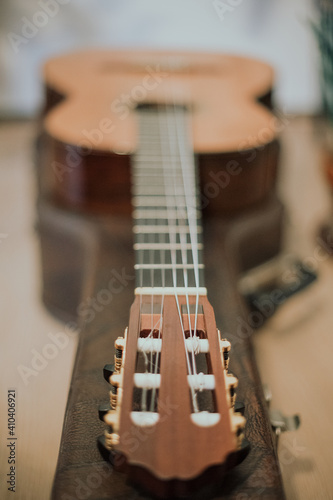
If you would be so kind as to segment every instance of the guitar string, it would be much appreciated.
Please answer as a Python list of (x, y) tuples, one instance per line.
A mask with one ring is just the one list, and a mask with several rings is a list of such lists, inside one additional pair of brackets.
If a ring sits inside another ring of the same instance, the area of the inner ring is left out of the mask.
[[(158, 338), (159, 339), (161, 338), (162, 320), (163, 316), (164, 298), (165, 276), (165, 269), (161, 268), (162, 285), (163, 291), (161, 300), (160, 315), (159, 323)], [(152, 412), (155, 406), (156, 392), (156, 388), (153, 388), (152, 393), (150, 409)], [(155, 374), (156, 376), (158, 370), (159, 364), (159, 351), (156, 352), (155, 367)], [(164, 260), (165, 252), (166, 251), (162, 250), (161, 255), (161, 262), (163, 266)], [(161, 239), (162, 234), (159, 234), (159, 242), (161, 243), (162, 237)]]
[[(165, 270), (163, 266), (165, 258), (165, 250), (160, 251), (160, 261), (162, 266), (161, 270), (162, 288), (163, 290), (161, 300), (160, 313), (159, 324), (158, 335), (158, 339), (161, 339), (161, 334), (163, 314), (164, 300), (165, 276)], [(153, 388), (151, 398), (150, 411), (153, 411), (155, 407), (155, 402), (157, 398), (157, 392), (156, 388)], [(159, 367), (159, 351), (156, 352), (154, 375), (156, 375), (158, 371)], [(158, 233), (158, 239), (159, 243), (162, 243), (163, 237), (162, 233)], [(155, 219), (156, 224), (159, 225), (159, 220)], [(153, 356), (153, 349), (151, 352), (151, 356)], [(152, 299), (153, 302), (153, 296)]]
[[(155, 284), (155, 270), (150, 268), (150, 284), (152, 288), (150, 311), (151, 311), (151, 329), (147, 338), (154, 339), (154, 332), (158, 324), (158, 339), (161, 339), (162, 317), (164, 302), (164, 293), (162, 294), (160, 312), (159, 318), (154, 326), (154, 296), (153, 291)], [(156, 354), (155, 364), (153, 348), (150, 353), (150, 360), (148, 360), (148, 356), (144, 352), (145, 368), (146, 373), (152, 373), (157, 374), (159, 363), (159, 353)], [(146, 411), (147, 407), (147, 389), (145, 386), (142, 391), (141, 406), (141, 410)], [(151, 396), (150, 406), (149, 410), (153, 412), (155, 405), (156, 388), (153, 388)], [(149, 261), (153, 263), (155, 249), (150, 248), (149, 251)], [(153, 243), (154, 235), (148, 235), (148, 243)], [(162, 284), (165, 280), (164, 275), (164, 269), (162, 272)], [(153, 222), (158, 223), (156, 217)], [(142, 294), (140, 294), (141, 302), (142, 304)], [(144, 255), (144, 251), (141, 251), (141, 254)], [(143, 282), (140, 283), (141, 287), (143, 286)], [(144, 258), (142, 256), (142, 262), (143, 262)], [(142, 219), (147, 221), (147, 218)]]
[[(186, 338), (178, 296), (177, 289), (177, 274), (175, 266), (177, 257), (176, 252), (174, 245), (176, 241), (175, 237), (176, 233), (172, 229), (172, 225), (170, 221), (172, 217), (169, 215), (170, 211), (170, 206), (171, 196), (173, 196), (175, 204), (177, 200), (173, 191), (170, 197), (168, 195), (166, 198), (168, 205), (167, 211), (168, 213), (168, 224), (170, 228), (169, 234), (172, 239), (171, 254), (171, 258), (173, 267), (172, 271), (173, 279), (174, 294), (181, 327), (183, 336), (185, 352), (188, 374), (192, 376), (192, 369), (190, 361), (187, 350), (186, 342)], [(197, 412), (198, 410), (196, 399), (196, 395), (195, 391), (191, 385), (190, 390), (192, 397), (192, 402), (194, 411)], [(165, 185), (167, 185), (166, 180), (165, 156), (166, 155), (162, 154), (163, 173), (165, 181)], [(171, 150), (170, 132), (168, 135), (169, 140), (168, 143), (169, 148), (170, 152)], [(163, 150), (163, 141), (161, 144)], [(161, 129), (161, 123), (160, 125), (160, 131)], [(180, 230), (179, 232), (179, 238), (180, 236)], [(184, 264), (183, 269), (184, 271)], [(159, 121), (160, 124), (160, 118)]]
[[(181, 160), (183, 179), (186, 201), (186, 205), (190, 229), (190, 236), (192, 255), (192, 259), (194, 266), (194, 270), (195, 286), (197, 290), (196, 295), (195, 312), (194, 335), (196, 335), (198, 314), (199, 298), (199, 287), (200, 283), (199, 276), (198, 238), (197, 227), (198, 229), (198, 220), (197, 201), (196, 194), (197, 190), (196, 181), (196, 166), (194, 161), (189, 162), (189, 158), (184, 149), (184, 142), (181, 142), (179, 138), (179, 120), (176, 125), (178, 131), (177, 136), (179, 152), (181, 159), (184, 158), (183, 163)], [(189, 177), (190, 187), (186, 181), (185, 175), (186, 169), (188, 174), (191, 170), (195, 174)], [(189, 133), (184, 135), (184, 140), (189, 142), (192, 135)], [(187, 115), (184, 115), (186, 122), (188, 132), (189, 130), (189, 121)], [(192, 140), (189, 145), (188, 150), (194, 151)], [(187, 164), (187, 169), (183, 166)], [(195, 357), (193, 360), (195, 366)]]
[[(184, 276), (183, 276), (185, 288), (187, 290), (188, 282), (188, 277), (187, 270), (184, 266), (187, 262), (187, 255), (186, 248), (184, 245), (184, 235), (186, 237), (181, 231), (179, 233), (183, 270)], [(184, 222), (184, 214), (178, 215), (180, 211), (177, 202), (175, 176), (172, 174), (173, 190), (172, 196), (173, 195), (177, 211), (176, 221), (174, 219), (175, 224), (170, 224), (170, 220), (173, 216), (169, 216), (170, 210), (170, 203), (168, 206), (168, 222), (169, 226), (176, 226), (180, 221)], [(197, 263), (194, 270), (197, 288), (198, 286), (198, 270), (197, 266), (198, 262), (198, 258), (192, 245), (192, 259), (194, 264)], [(186, 195), (185, 189), (186, 183), (186, 177), (188, 173), (188, 168), (185, 172), (184, 162), (181, 162), (183, 182), (183, 196)], [(170, 113), (166, 112), (169, 141), (169, 148), (171, 153), (171, 144), (175, 147), (171, 140), (170, 127)], [(149, 337), (153, 336), (154, 325), (153, 324), (153, 314), (154, 310), (153, 305), (153, 293), (151, 299), (151, 331)], [(193, 336), (192, 331), (188, 297), (188, 293), (186, 293), (188, 317), (191, 338)], [(161, 334), (161, 327), (164, 296), (164, 291), (163, 293), (161, 303), (160, 318), (157, 323), (160, 322), (159, 333), (159, 339)], [(162, 154), (163, 171), (164, 177), (164, 186), (170, 187), (169, 183), (167, 182), (164, 158)], [(191, 225), (189, 217), (188, 218), (190, 229), (190, 237), (192, 243), (193, 241), (193, 217), (191, 217)], [(183, 329), (183, 326), (177, 293), (175, 293), (176, 302), (181, 324)], [(175, 291), (177, 287), (177, 276), (175, 267), (173, 266), (173, 279)], [(172, 239), (171, 243), (176, 243), (176, 234), (169, 230), (169, 239)], [(186, 198), (187, 199), (186, 208), (189, 216), (191, 211), (187, 200), (191, 199), (191, 205), (194, 198), (187, 195)], [(176, 252), (173, 248), (171, 254), (173, 264), (177, 263)], [(156, 390), (154, 390), (152, 396), (150, 410), (154, 408)], [(162, 265), (162, 287), (165, 288), (165, 270)], [(152, 289), (154, 286), (154, 270), (151, 270), (150, 278)], [(195, 371), (195, 355), (192, 341), (192, 363)], [(153, 362), (153, 355), (151, 351), (150, 368), (149, 372), (152, 372)], [(195, 392), (192, 390), (194, 399), (193, 404), (195, 411), (198, 411), (195, 399)], [(195, 189), (195, 185), (193, 183), (193, 179), (189, 175), (190, 187)], [(158, 367), (158, 354), (155, 361), (155, 373), (157, 373)], [(179, 123), (177, 128), (178, 128), (177, 138), (179, 151), (181, 150), (179, 142)], [(142, 270), (140, 268), (140, 285), (143, 286)], [(152, 262), (155, 249), (150, 250), (150, 259)], [(159, 242), (163, 244), (163, 237), (162, 233), (159, 233)], [(195, 319), (197, 318), (198, 302), (198, 293), (197, 291), (196, 312)], [(177, 172), (175, 163), (173, 160), (173, 174)], [(177, 119), (177, 113), (175, 108), (174, 111), (174, 118)], [(188, 365), (189, 374), (191, 374), (191, 366)], [(143, 255), (139, 260), (143, 263)], [(196, 331), (196, 319), (195, 320), (195, 325), (194, 334)], [(160, 119), (159, 127), (161, 130), (161, 119)], [(183, 330), (183, 335), (185, 342), (185, 334)], [(196, 241), (196, 253), (197, 251), (197, 239)], [(144, 409), (146, 408), (144, 400)], [(167, 201), (170, 198), (166, 197)]]
[[(153, 324), (154, 306), (153, 292), (152, 291), (151, 300), (151, 331), (147, 338), (153, 338), (155, 329), (159, 324), (158, 331), (158, 339), (162, 338), (161, 337), (162, 321), (163, 317), (164, 297), (164, 292), (162, 293), (160, 311), (159, 319), (157, 321), (155, 325)], [(151, 350), (150, 355), (150, 362), (149, 369), (147, 369), (148, 365), (148, 359), (145, 354), (145, 366), (146, 372), (151, 373), (157, 374), (159, 366), (159, 351), (156, 354), (155, 364), (153, 360), (154, 354), (153, 350)], [(153, 411), (155, 406), (156, 393), (156, 389), (153, 388), (151, 396), (150, 407), (150, 411)], [(151, 268), (150, 273), (150, 283), (152, 288), (154, 288), (155, 282), (155, 270)], [(143, 396), (142, 400), (145, 404), (140, 406), (142, 410), (146, 410), (146, 405), (147, 389), (143, 387)], [(165, 271), (164, 267), (161, 271), (162, 286), (164, 290), (165, 284)], [(155, 249), (150, 249), (149, 251), (150, 259), (149, 257), (150, 262), (154, 262), (154, 255)], [(162, 244), (163, 242), (163, 236), (160, 232), (158, 235), (159, 243)], [(163, 265), (165, 253), (164, 249), (161, 253), (161, 262)], [(153, 234), (148, 236), (148, 242), (152, 243), (154, 238)], [(159, 222), (155, 217), (154, 221), (158, 224)], [(143, 219), (147, 221), (147, 218)]]
[[(186, 202), (187, 217), (190, 231), (191, 250), (192, 254), (192, 260), (194, 267), (194, 275), (197, 292), (196, 291), (195, 314), (194, 329), (192, 334), (192, 328), (191, 321), (189, 321), (191, 340), (192, 338), (192, 362), (194, 375), (197, 376), (196, 361), (193, 338), (196, 336), (197, 328), (198, 307), (199, 299), (199, 276), (198, 267), (199, 261), (198, 257), (197, 224), (198, 217), (196, 197), (196, 175), (195, 166), (190, 159), (188, 152), (189, 149), (185, 150), (185, 143), (179, 140), (181, 131), (180, 126), (180, 119), (177, 120), (177, 113), (174, 113), (176, 129), (177, 144), (179, 153), (183, 179), (184, 191)], [(187, 127), (188, 133), (184, 135), (184, 141), (190, 136), (188, 115), (183, 113), (184, 120)], [(187, 305), (188, 303), (188, 294), (187, 296)], [(191, 151), (193, 151), (193, 147), (192, 145)], [(183, 123), (181, 125), (183, 129)]]
[[(192, 341), (191, 343), (192, 347), (191, 351), (192, 365), (192, 370), (194, 375), (197, 375), (196, 366), (195, 355), (193, 338), (195, 334), (196, 330), (192, 331), (191, 317), (188, 291), (188, 271), (186, 267), (188, 261), (186, 245), (187, 239), (187, 235), (181, 232), (180, 237), (181, 247), (182, 263), (185, 264), (184, 269), (184, 283), (186, 294), (186, 303), (189, 328), (189, 335)], [(179, 136), (180, 130), (177, 126), (180, 119), (179, 116), (180, 112), (176, 110), (175, 102), (173, 108), (172, 124), (169, 115), (168, 124), (168, 129), (176, 130), (177, 143), (173, 145), (173, 150), (177, 149), (180, 154)], [(190, 227), (189, 210), (188, 202), (187, 199), (185, 205), (185, 207), (182, 211), (181, 219), (185, 221), (187, 220)], [(186, 189), (187, 181), (188, 180), (190, 183), (191, 176), (187, 179), (186, 179), (183, 174), (182, 179), (183, 191), (186, 200)], [(184, 170), (182, 161), (180, 164), (183, 173)], [(195, 265), (195, 261), (193, 257), (193, 247), (192, 250), (192, 260)], [(175, 179), (173, 176), (173, 183), (175, 189)], [(185, 210), (187, 214), (187, 218), (184, 216)], [(185, 113), (181, 113), (183, 114), (182, 118), (185, 117)]]
[[(184, 265), (184, 261), (187, 262), (187, 254), (186, 256), (186, 261), (184, 257), (183, 235), (180, 231), (179, 237), (181, 242), (183, 273), (185, 272)], [(188, 318), (190, 329), (190, 334), (193, 338), (191, 323), (189, 306), (188, 293), (186, 293), (187, 303)], [(193, 402), (194, 410), (198, 411), (196, 400), (196, 394), (194, 390), (192, 390)], [(175, 286), (175, 290), (177, 287), (177, 278), (176, 271), (177, 270), (173, 269), (173, 278)], [(172, 179), (174, 187), (172, 195), (176, 198), (175, 178), (172, 174)], [(185, 288), (186, 290), (188, 282), (187, 277), (187, 269), (184, 278), (183, 276)], [(179, 222), (184, 220), (184, 216), (182, 213), (181, 217), (177, 216), (177, 220), (173, 220), (173, 222)], [(172, 252), (172, 260), (174, 264), (176, 261), (176, 253), (174, 249)], [(171, 137), (170, 130), (170, 123), (167, 123), (169, 130), (169, 148), (171, 151), (170, 144), (172, 144), (170, 138)], [(177, 307), (179, 314), (181, 314), (179, 305), (178, 296), (176, 293), (176, 297)], [(171, 233), (172, 243), (175, 243), (175, 235)], [(192, 360), (192, 364), (195, 372), (195, 359)], [(193, 358), (195, 355), (192, 342), (192, 354)], [(193, 373), (189, 365), (189, 374)], [(181, 325), (183, 326), (182, 318), (180, 316)], [(170, 188), (169, 183), (165, 182), (165, 184)], [(175, 164), (172, 170), (176, 171)], [(183, 176), (183, 186), (185, 180)], [(169, 115), (167, 112), (167, 119)], [(177, 209), (178, 206), (176, 202)], [(169, 216), (169, 221), (171, 218)], [(184, 194), (184, 188), (183, 191)]]
[[(139, 259), (138, 257), (139, 267), (139, 277), (140, 287), (144, 286), (143, 285), (143, 268), (142, 266), (144, 262), (144, 252), (138, 252)], [(145, 390), (146, 389), (143, 389), (141, 395), (141, 409), (144, 409), (146, 404), (146, 400), (147, 394)], [(138, 235), (138, 239), (140, 243), (144, 243), (144, 234), (140, 232)], [(145, 352), (143, 352), (143, 356), (145, 368), (146, 369), (148, 362), (148, 358)], [(142, 303), (142, 294), (140, 294), (140, 317), (141, 319)], [(141, 330), (141, 321), (139, 325), (139, 330)]]
[[(161, 337), (162, 321), (163, 316), (164, 298), (165, 276), (165, 268), (164, 270), (163, 265), (165, 258), (165, 250), (160, 251), (160, 261), (162, 265), (161, 272), (162, 286), (163, 290), (161, 300), (160, 312), (160, 316), (155, 325), (153, 325), (154, 305), (153, 290), (151, 297), (151, 329), (150, 333), (148, 337), (154, 338), (154, 331), (158, 323), (159, 324), (158, 333), (158, 339), (162, 338)], [(157, 350), (154, 364), (153, 359), (154, 353), (152, 348), (150, 355), (150, 366), (149, 373), (157, 374), (159, 367), (159, 353)], [(153, 387), (151, 397), (150, 406), (149, 410), (152, 412), (154, 410), (156, 402), (156, 388)], [(151, 269), (150, 278), (150, 284), (152, 288), (154, 288), (155, 280), (155, 269)], [(155, 249), (149, 249), (150, 258), (150, 262), (154, 262), (154, 257)], [(162, 245), (163, 241), (163, 237), (162, 233), (158, 233), (158, 242)], [(148, 236), (148, 241), (151, 240), (150, 242), (153, 244), (154, 236), (153, 234)], [(158, 225), (159, 221), (156, 217), (153, 222)], [(145, 393), (147, 392), (146, 388), (142, 389)]]

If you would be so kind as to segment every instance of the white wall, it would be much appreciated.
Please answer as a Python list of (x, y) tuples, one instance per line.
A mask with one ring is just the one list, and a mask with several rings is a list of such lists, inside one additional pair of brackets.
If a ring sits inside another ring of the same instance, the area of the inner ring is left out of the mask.
[[(251, 55), (269, 61), (277, 70), (277, 103), (288, 112), (299, 113), (311, 113), (319, 108), (318, 60), (315, 42), (312, 37), (310, 21), (315, 16), (311, 9), (311, 0), (29, 0), (1, 0), (0, 66), (2, 73), (0, 88), (0, 109), (2, 113), (31, 114), (39, 107), (41, 98), (39, 72), (41, 62), (51, 54), (91, 46), (181, 48), (232, 52)], [(45, 24), (36, 28), (30, 27), (29, 38), (22, 31), (27, 24), (26, 18), (35, 24)]]

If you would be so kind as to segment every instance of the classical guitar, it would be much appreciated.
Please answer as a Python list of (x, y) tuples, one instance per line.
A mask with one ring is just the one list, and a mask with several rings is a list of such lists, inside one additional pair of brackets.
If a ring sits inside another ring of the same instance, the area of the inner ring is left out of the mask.
[[(282, 208), (274, 193), (278, 159), (277, 122), (270, 109), (273, 74), (270, 66), (257, 61), (226, 55), (99, 51), (73, 54), (53, 59), (45, 65), (46, 101), (38, 158), (40, 186), (39, 212), (44, 276), (44, 299), (50, 310), (77, 321), (82, 331), (67, 409), (53, 495), (55, 499), (80, 498), (78, 491), (90, 491), (86, 498), (135, 498), (137, 488), (159, 497), (207, 495), (209, 487), (217, 488), (211, 494), (223, 498), (283, 498), (279, 469), (262, 392), (249, 341), (254, 321), (237, 289), (237, 275), (279, 253)], [(103, 376), (111, 385), (109, 402), (100, 369), (110, 358), (115, 343), (115, 366), (106, 365)], [(124, 335), (126, 309), (134, 293), (135, 298)], [(237, 385), (246, 410), (236, 398)], [(104, 463), (98, 451), (114, 465)], [(97, 421), (97, 404), (102, 421)], [(229, 369), (229, 350), (233, 350)]]

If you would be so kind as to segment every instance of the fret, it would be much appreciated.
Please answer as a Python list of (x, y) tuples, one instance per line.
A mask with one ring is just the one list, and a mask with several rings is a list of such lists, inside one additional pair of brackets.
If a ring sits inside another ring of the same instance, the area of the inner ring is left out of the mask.
[[(183, 234), (181, 233), (190, 234), (190, 230), (189, 226), (164, 225), (133, 225), (133, 232), (137, 234), (140, 233), (145, 234), (157, 234), (162, 233), (169, 234), (176, 233)], [(202, 227), (196, 227), (194, 233), (202, 233)]]
[(183, 182), (183, 180), (193, 179), (192, 178), (192, 176), (188, 174), (184, 174), (184, 175), (180, 173), (176, 175), (172, 173), (167, 173), (161, 174), (159, 171), (158, 173), (154, 167), (151, 172), (147, 172), (143, 170), (140, 171), (136, 171), (132, 172), (132, 176), (134, 177), (138, 176), (139, 177), (159, 178), (157, 179), (161, 180), (162, 174), (164, 179), (172, 179), (174, 183), (175, 182)]
[[(163, 157), (161, 154), (157, 155), (156, 152), (152, 152), (154, 153), (141, 155), (138, 153), (135, 154), (134, 157), (135, 162), (134, 169), (139, 169), (141, 164), (141, 163), (152, 162), (155, 164), (156, 162), (160, 162), (161, 166), (163, 163)], [(176, 162), (180, 164), (180, 160), (178, 156), (168, 156), (168, 161), (172, 164), (176, 163)], [(164, 167), (159, 168), (162, 170), (163, 168)]]
[(185, 269), (181, 268), (177, 269), (166, 269), (136, 269), (135, 271), (137, 279), (137, 287), (141, 287), (145, 288), (148, 287), (152, 288), (167, 287), (173, 287), (180, 288), (187, 287), (194, 288), (203, 286), (204, 274), (204, 268), (196, 270), (192, 269)]
[[(137, 264), (134, 266), (136, 270), (152, 270), (159, 269), (174, 270), (172, 269), (183, 270), (193, 269), (195, 268), (194, 264), (156, 264), (150, 263), (148, 264)], [(204, 265), (202, 264), (198, 264), (197, 268), (200, 269), (204, 269)]]
[(147, 265), (151, 263), (156, 264), (175, 264), (179, 265), (184, 264), (194, 265), (194, 259), (197, 258), (198, 262), (202, 262), (202, 250), (197, 250), (193, 247), (190, 249), (153, 249), (137, 250), (137, 256), (136, 263), (141, 265)]
[[(134, 245), (134, 250), (166, 250), (164, 251), (171, 250), (192, 250), (192, 245), (190, 244), (185, 244), (157, 243), (137, 243), (135, 244)], [(199, 242), (197, 246), (198, 250), (202, 250), (203, 249), (203, 245)]]
[[(191, 240), (191, 236), (189, 233), (183, 234), (185, 233), (173, 233), (172, 235), (168, 233), (134, 233), (134, 239), (135, 243), (142, 244), (148, 244), (148, 245), (156, 243), (161, 244), (178, 244), (182, 245), (189, 244), (192, 246)], [(196, 236), (196, 240), (198, 241), (198, 244), (202, 244), (202, 233), (198, 233)]]
[[(163, 196), (153, 196), (146, 197), (142, 196), (134, 196), (132, 199), (132, 203), (134, 207), (166, 207), (168, 204), (168, 199), (165, 195)], [(174, 195), (173, 199), (175, 198), (177, 202), (177, 206), (186, 207), (185, 195), (178, 195), (180, 196)]]
[[(172, 287), (137, 287), (135, 290), (135, 294), (138, 295), (160, 296), (161, 295), (175, 295), (175, 288), (171, 286)], [(207, 296), (207, 289), (204, 287), (177, 287), (176, 291), (178, 295), (192, 295)]]
[(159, 195), (164, 196), (165, 194), (165, 188), (161, 186), (153, 186), (146, 185), (139, 187), (140, 186), (135, 186), (132, 188), (132, 192), (135, 197), (141, 197), (145, 196), (149, 197)]
[(162, 188), (165, 190), (161, 193), (153, 193), (157, 198), (166, 197), (168, 193), (168, 190), (172, 190), (173, 194), (170, 198), (171, 200), (175, 196), (179, 196), (186, 197), (182, 186), (176, 186), (172, 183), (167, 182), (163, 182), (163, 185), (161, 179), (155, 177), (148, 180), (144, 179), (139, 178), (135, 179), (136, 187), (132, 189), (132, 193), (135, 198), (140, 199), (141, 195), (137, 196), (135, 193), (135, 189), (140, 188)]
[[(154, 210), (141, 208), (133, 211), (131, 216), (135, 219), (159, 219), (167, 221), (171, 219), (172, 220), (176, 219), (180, 220), (187, 219), (187, 210), (184, 206), (177, 209), (168, 209), (167, 206), (165, 210)], [(197, 210), (193, 210), (197, 215), (198, 219), (200, 216), (200, 212)]]

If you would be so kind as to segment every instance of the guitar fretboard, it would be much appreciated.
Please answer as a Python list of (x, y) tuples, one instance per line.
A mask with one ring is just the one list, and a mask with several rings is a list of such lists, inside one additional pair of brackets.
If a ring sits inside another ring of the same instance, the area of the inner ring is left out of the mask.
[(194, 156), (189, 137), (188, 117), (185, 108), (169, 106), (162, 109), (145, 107), (138, 110), (139, 131), (139, 148), (133, 159), (132, 166), (132, 189), (134, 246), (136, 265), (135, 264), (137, 290), (141, 293), (165, 293), (184, 290), (205, 293), (203, 274), (203, 254), (201, 215), (198, 200), (198, 179)]

